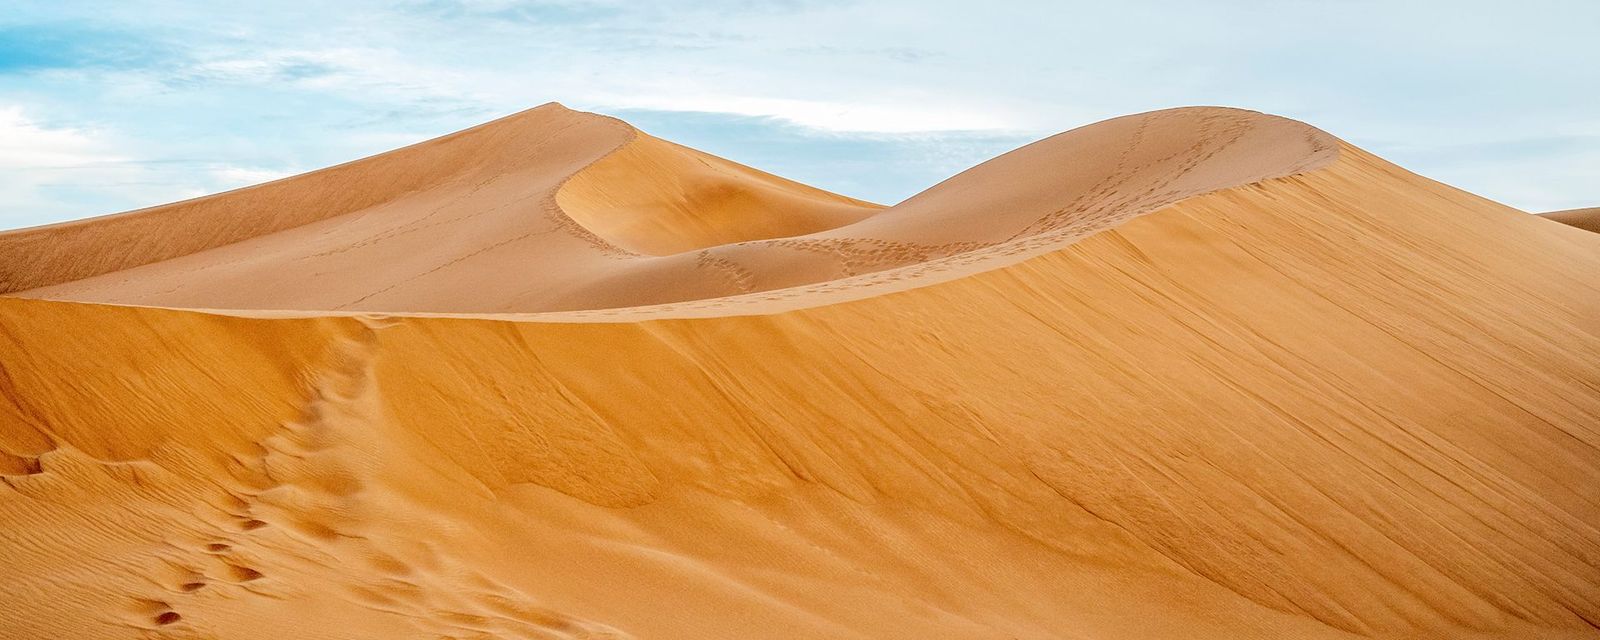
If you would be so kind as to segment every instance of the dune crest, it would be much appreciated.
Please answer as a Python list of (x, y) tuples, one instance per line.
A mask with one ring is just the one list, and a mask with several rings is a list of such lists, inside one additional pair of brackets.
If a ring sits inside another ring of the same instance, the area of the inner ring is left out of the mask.
[[(14, 284), (11, 293), (27, 297), (181, 308), (409, 313), (523, 314), (694, 302), (882, 274), (848, 297), (871, 296), (885, 280), (930, 284), (958, 261), (961, 273), (1005, 266), (1192, 196), (1326, 165), (1338, 153), (1332, 137), (1300, 123), (1248, 111), (1217, 108), (1175, 109), (1106, 121), (1040, 141), (976, 167), (886, 210), (791, 182), (644, 135), (612, 119), (548, 105), (457, 134), (328, 170), (214, 197), (80, 223), (0, 234), (0, 246), (19, 256), (11, 269), (39, 274), (60, 246), (114, 255), (89, 264), (140, 263), (133, 267), (36, 288)], [(131, 237), (126, 229), (135, 223), (201, 225), (195, 236), (240, 236), (234, 202), (260, 230), (248, 238), (179, 255), (156, 236)], [(343, 199), (371, 206), (297, 214), (328, 190), (363, 192)], [(430, 174), (401, 181), (362, 180), (393, 165), (431, 167)], [(53, 275), (9, 275), (0, 282), (61, 281), (83, 270), (74, 263)], [(231, 212), (196, 221), (195, 207)]]
[[(851, 201), (644, 136), (613, 120), (544, 106), (473, 130), (342, 167), (200, 201), (0, 236), (0, 270), (11, 293), (0, 306), (0, 637), (791, 638), (1600, 638), (1600, 246), (1600, 239), (1414, 175), (1302, 123), (1235, 109), (1179, 109), (1119, 118), (1050, 138), (985, 163), (890, 208)], [(287, 208), (353, 176), (368, 176), (342, 206)], [(162, 240), (187, 224), (202, 238)], [(238, 211), (238, 227), (210, 218)]]

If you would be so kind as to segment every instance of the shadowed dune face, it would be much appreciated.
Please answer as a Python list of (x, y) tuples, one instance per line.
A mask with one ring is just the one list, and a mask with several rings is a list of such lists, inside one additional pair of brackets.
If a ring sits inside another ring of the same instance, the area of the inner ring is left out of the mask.
[(663, 256), (744, 241), (802, 235), (848, 225), (878, 212), (882, 207), (819, 190), (640, 133), (629, 144), (570, 177), (556, 193), (556, 201), (565, 215), (613, 246), (642, 255)]
[[(569, 123), (539, 140), (480, 127), (479, 149), (565, 149), (563, 156), (472, 159), (441, 186), (409, 190), (380, 205), (0, 300), (0, 637), (615, 638), (1600, 638), (1600, 346), (1600, 239), (1418, 177), (1302, 124), (1236, 110), (1180, 109), (1107, 121), (1009, 153), (889, 209), (855, 203), (641, 136), (614, 121), (545, 108), (500, 121), (543, 132), (546, 117)], [(330, 293), (366, 297), (352, 309), (548, 311), (487, 317), (311, 313)], [(10, 282), (90, 271), (55, 253), (2, 253)], [(72, 298), (231, 307), (229, 314), (31, 299)], [(106, 218), (60, 237), (90, 248), (127, 232), (93, 232)], [(9, 248), (34, 246), (66, 226), (4, 236)], [(296, 317), (248, 317), (281, 304)], [(129, 247), (124, 262), (167, 254)], [(742, 201), (775, 205), (751, 217)]]
[[(993, 268), (1052, 249), (1193, 195), (1320, 167), (1338, 154), (1332, 137), (1300, 123), (1252, 112), (1217, 108), (1179, 109), (1119, 118), (1040, 141), (963, 173), (901, 204), (887, 209), (820, 191), (638, 133), (608, 118), (546, 106), (472, 130), (334, 169), (337, 179), (321, 172), (189, 203), (124, 215), (148, 227), (179, 219), (205, 237), (236, 237), (241, 216), (261, 229), (253, 237), (205, 249), (156, 262), (179, 251), (154, 234), (129, 235), (117, 217), (0, 235), (0, 244), (19, 254), (10, 281), (62, 280), (77, 275), (78, 262), (46, 267), (62, 246), (124, 257), (88, 262), (148, 264), (39, 288), (13, 287), (20, 295), (40, 298), (210, 309), (470, 313), (537, 313), (693, 302), (880, 274), (876, 279), (832, 285), (838, 292), (791, 302), (796, 306), (873, 295), (887, 284), (932, 283), (940, 270), (961, 273)], [(299, 213), (324, 189), (371, 192), (355, 200), (373, 205)], [(430, 176), (402, 181), (380, 180), (389, 165), (432, 167)], [(198, 223), (196, 206), (215, 214)]]
[(1549, 212), (1538, 215), (1544, 218), (1596, 233), (1600, 233), (1600, 207), (1595, 208), (1584, 208)]

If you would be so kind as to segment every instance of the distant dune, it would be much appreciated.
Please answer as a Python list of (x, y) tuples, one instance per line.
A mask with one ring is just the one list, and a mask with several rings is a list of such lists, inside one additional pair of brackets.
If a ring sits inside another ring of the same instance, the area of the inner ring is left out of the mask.
[(1592, 232), (1600, 233), (1600, 207), (1594, 208), (1585, 208), (1548, 212), (1539, 215), (1545, 218)]
[(0, 234), (0, 638), (1600, 638), (1600, 239), (1414, 175), (1301, 122), (1230, 108), (1183, 108), (1117, 118), (1055, 136), (998, 157), (892, 207), (835, 195), (646, 135), (620, 121), (548, 105), (397, 151), (250, 188), (135, 212)]
[(443, 138), (337, 167), (233, 192), (115, 216), (0, 235), (0, 248), (15, 257), (0, 265), (0, 287), (26, 297), (207, 309), (469, 313), (537, 313), (690, 303), (784, 289), (789, 308), (881, 293), (885, 283), (993, 268), (1065, 246), (1072, 241), (1193, 195), (1293, 173), (1333, 161), (1335, 140), (1298, 122), (1228, 108), (1171, 110), (1112, 120), (1038, 142), (974, 168), (894, 207), (886, 208), (830, 194), (641, 134), (623, 122), (551, 104)]

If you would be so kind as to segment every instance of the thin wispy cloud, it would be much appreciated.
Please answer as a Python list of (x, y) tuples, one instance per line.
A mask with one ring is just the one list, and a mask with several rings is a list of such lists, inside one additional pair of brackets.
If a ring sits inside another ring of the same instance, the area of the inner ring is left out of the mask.
[[(145, 0), (125, 3), (20, 2), (0, 14), (0, 109), (46, 132), (15, 135), (0, 205), (0, 227), (16, 227), (159, 203), (151, 199), (239, 186), (227, 180), (328, 165), (431, 137), (555, 99), (575, 108), (621, 114), (666, 137), (859, 197), (893, 203), (969, 164), (1038, 137), (1115, 115), (1188, 104), (1238, 105), (1306, 120), (1422, 173), (1523, 208), (1546, 209), (1600, 203), (1591, 181), (1600, 67), (1589, 26), (1600, 23), (1600, 5), (1578, 1), (1462, 2), (1443, 12), (1436, 7), (1358, 0), (1340, 2), (1100, 3), (1016, 2), (681, 1), (357, 0), (335, 3), (293, 0), (254, 7)], [(43, 168), (68, 151), (140, 167), (137, 177), (69, 187), (71, 179)], [(72, 134), (94, 141), (73, 148)]]

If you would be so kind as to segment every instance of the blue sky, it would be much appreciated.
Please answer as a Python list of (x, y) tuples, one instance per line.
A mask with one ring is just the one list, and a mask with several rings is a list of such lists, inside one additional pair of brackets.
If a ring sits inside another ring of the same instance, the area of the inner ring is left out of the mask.
[(426, 139), (552, 100), (622, 117), (651, 133), (842, 193), (891, 204), (977, 162), (1048, 134), (1118, 115), (1192, 103), (1239, 106), (1303, 119), (1425, 175), (1531, 211), (1600, 204), (1600, 1), (1447, 2), (1266, 0), (1041, 2), (638, 0), (281, 0), (265, 3), (140, 0), (93, 2), (8, 0), (0, 10), (0, 228), (22, 227), (163, 203), (309, 170)]

